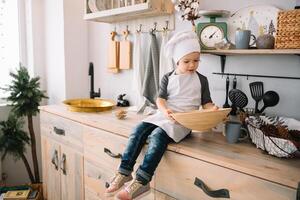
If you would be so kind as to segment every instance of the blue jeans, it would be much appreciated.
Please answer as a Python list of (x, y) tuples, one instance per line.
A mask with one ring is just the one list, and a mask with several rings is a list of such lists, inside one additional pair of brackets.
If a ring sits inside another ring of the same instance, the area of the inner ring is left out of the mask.
[(128, 143), (124, 152), (122, 156), (122, 160), (118, 171), (122, 174), (126, 175), (130, 175), (136, 162), (136, 160), (141, 151), (144, 144), (145, 144), (149, 135), (149, 145), (142, 164), (139, 167), (136, 173), (136, 179), (144, 184), (145, 184), (151, 181), (153, 174), (159, 163), (170, 142), (173, 142), (173, 139), (169, 137), (165, 131), (159, 127), (155, 125), (150, 123), (142, 122), (136, 126), (129, 138)]

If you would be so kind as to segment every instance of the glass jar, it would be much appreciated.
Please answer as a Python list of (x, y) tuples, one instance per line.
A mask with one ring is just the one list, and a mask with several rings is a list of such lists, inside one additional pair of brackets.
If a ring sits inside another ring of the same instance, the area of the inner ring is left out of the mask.
[(147, 0), (134, 0), (136, 5), (137, 4), (145, 3)]
[(112, 0), (112, 8), (119, 8), (119, 0)]
[(120, 7), (125, 7), (125, 0), (119, 0), (119, 3)]

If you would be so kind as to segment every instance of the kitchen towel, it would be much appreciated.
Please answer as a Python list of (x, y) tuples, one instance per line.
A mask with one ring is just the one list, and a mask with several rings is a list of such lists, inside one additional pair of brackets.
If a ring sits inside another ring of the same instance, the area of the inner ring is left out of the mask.
[(162, 78), (165, 74), (174, 70), (173, 62), (171, 57), (167, 57), (164, 50), (165, 46), (169, 39), (169, 32), (167, 31), (163, 31), (162, 34), (161, 45), (160, 50), (160, 54), (159, 71), (159, 84), (162, 79)]
[(136, 112), (138, 107), (139, 108), (143, 105), (145, 100), (143, 96), (142, 89), (144, 77), (145, 70), (144, 59), (142, 49), (142, 36), (140, 32), (137, 32), (135, 35), (134, 40), (133, 59), (133, 75), (132, 88), (134, 96), (133, 95), (134, 104), (136, 108)]
[(158, 94), (159, 86), (159, 51), (158, 42), (156, 36), (153, 32), (150, 32), (150, 48), (149, 55), (147, 61), (146, 67), (145, 68), (145, 72), (143, 84), (142, 93), (145, 98), (145, 100), (144, 104), (140, 110), (139, 108), (139, 113), (143, 113), (145, 109), (148, 105), (149, 106), (153, 108), (157, 108), (155, 102)]

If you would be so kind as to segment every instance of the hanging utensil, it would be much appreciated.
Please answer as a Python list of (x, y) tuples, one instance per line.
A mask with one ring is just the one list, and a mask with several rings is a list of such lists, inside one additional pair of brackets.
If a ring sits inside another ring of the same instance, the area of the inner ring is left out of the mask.
[(236, 76), (234, 76), (233, 83), (233, 89), (236, 89), (237, 85), (237, 80)]
[[(238, 107), (241, 111), (245, 112), (243, 108), (246, 107), (248, 103), (248, 99), (245, 93), (238, 89), (233, 89), (231, 90), (230, 90), (229, 94), (229, 98), (235, 107), (235, 108)], [(231, 114), (234, 115), (236, 115), (236, 110), (235, 112)]]
[(230, 106), (228, 102), (228, 98), (229, 86), (230, 81), (229, 76), (227, 76), (226, 81), (226, 95), (225, 104), (224, 102), (223, 108), (229, 108)]
[(117, 33), (116, 31), (112, 31), (111, 34), (111, 39), (109, 43), (108, 54), (109, 59), (108, 60), (108, 70), (106, 71), (113, 73), (118, 73), (119, 71), (119, 60), (120, 46), (120, 42), (115, 40)]
[(250, 89), (252, 98), (255, 100), (255, 113), (258, 113), (258, 104), (261, 99), (262, 101), (262, 99), (264, 95), (264, 91), (263, 82), (253, 82), (249, 84)]
[(124, 39), (124, 40), (120, 42), (120, 60), (119, 69), (130, 69), (131, 67), (131, 58), (132, 52), (131, 43), (128, 39), (129, 34), (128, 26), (126, 31), (123, 31)]
[[(236, 115), (237, 107), (236, 108), (236, 103), (234, 102), (232, 102), (232, 106), (231, 107), (232, 109), (230, 114), (232, 115)], [(237, 85), (237, 80), (236, 76), (234, 76), (233, 83), (233, 89), (236, 89)], [(230, 101), (233, 101), (236, 99), (234, 97), (233, 100)]]
[(278, 94), (274, 91), (268, 91), (263, 95), (263, 99), (264, 105), (263, 107), (260, 111), (259, 109), (259, 113), (261, 113), (266, 109), (264, 108), (276, 106), (278, 103), (280, 98)]

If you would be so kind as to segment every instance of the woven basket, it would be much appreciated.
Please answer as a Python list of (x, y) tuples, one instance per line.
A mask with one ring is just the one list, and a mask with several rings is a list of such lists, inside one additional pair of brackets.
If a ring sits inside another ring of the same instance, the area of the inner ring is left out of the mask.
[(298, 9), (299, 10), (280, 11), (278, 14), (277, 30), (275, 44), (275, 48), (278, 49), (295, 49), (300, 48), (300, 10)]
[[(248, 127), (250, 137), (253, 143), (257, 145), (255, 146), (269, 153), (267, 154), (273, 155), (279, 157), (298, 157), (300, 156), (300, 152), (295, 144), (295, 141), (291, 141), (286, 139), (270, 136), (269, 135), (262, 131), (260, 121), (263, 121), (268, 124), (272, 124), (271, 120), (269, 119), (273, 119), (271, 117), (263, 116), (251, 116), (247, 118), (246, 117), (247, 129)], [(283, 124), (287, 126), (289, 130), (300, 130), (300, 121), (290, 118), (277, 118), (284, 122), (285, 123)]]

